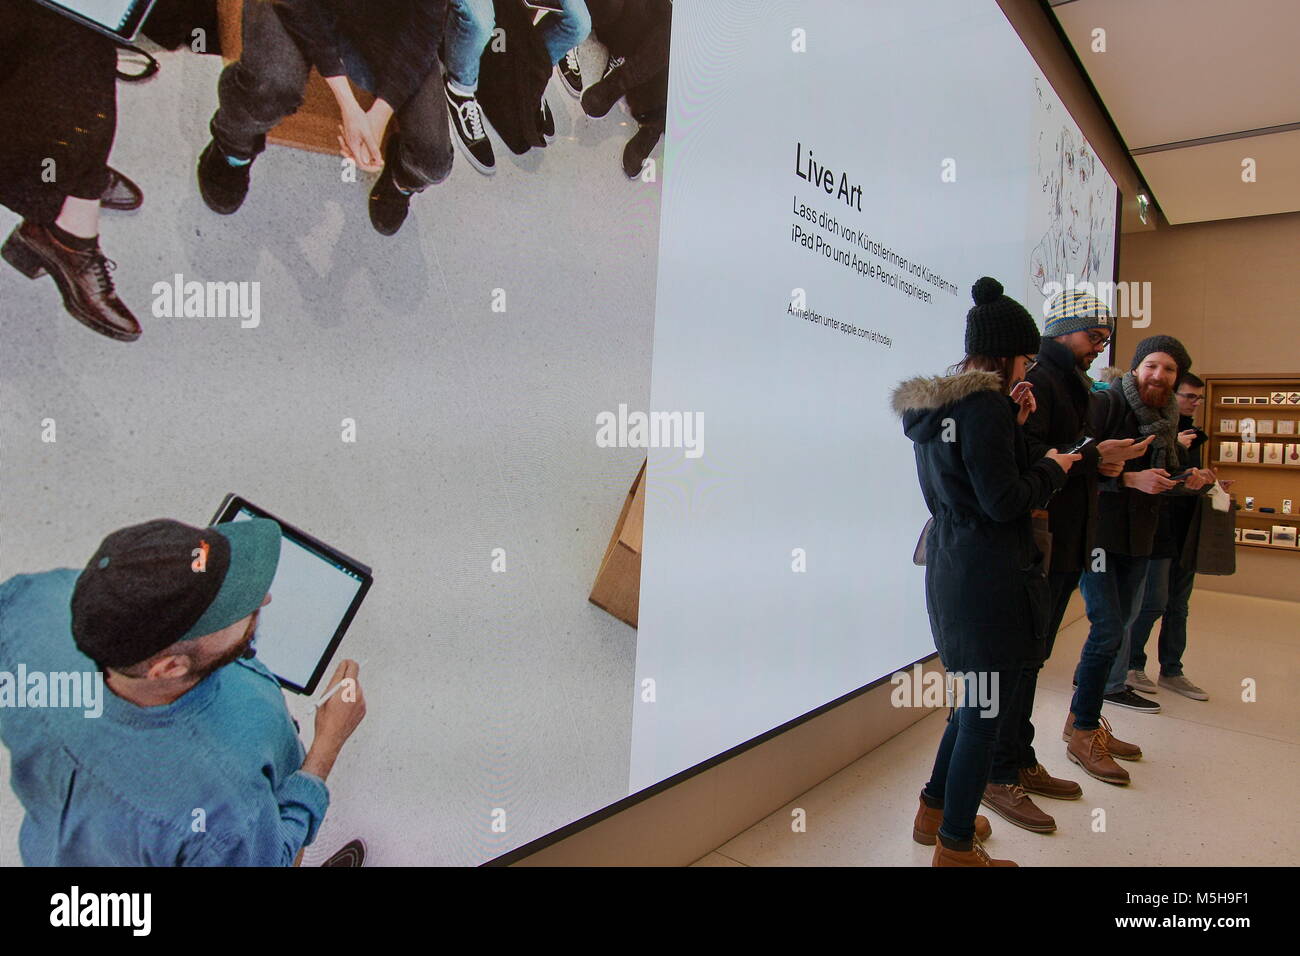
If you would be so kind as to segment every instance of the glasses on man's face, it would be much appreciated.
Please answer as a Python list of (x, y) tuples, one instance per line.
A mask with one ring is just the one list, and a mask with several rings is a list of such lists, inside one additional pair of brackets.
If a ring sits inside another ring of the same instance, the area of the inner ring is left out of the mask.
[(1194, 393), (1180, 392), (1176, 394), (1190, 403), (1197, 404), (1204, 402), (1204, 395)]
[(1109, 334), (1092, 331), (1088, 331), (1087, 334), (1091, 344), (1095, 347), (1103, 346), (1108, 343), (1110, 337)]

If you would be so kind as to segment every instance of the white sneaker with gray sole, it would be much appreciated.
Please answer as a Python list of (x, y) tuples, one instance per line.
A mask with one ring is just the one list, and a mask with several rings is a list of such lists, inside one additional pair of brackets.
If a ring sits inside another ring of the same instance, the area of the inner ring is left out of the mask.
[(1190, 699), (1204, 701), (1208, 700), (1208, 694), (1202, 689), (1188, 680), (1185, 676), (1180, 675), (1171, 677), (1162, 675), (1158, 680), (1159, 686), (1166, 688)]

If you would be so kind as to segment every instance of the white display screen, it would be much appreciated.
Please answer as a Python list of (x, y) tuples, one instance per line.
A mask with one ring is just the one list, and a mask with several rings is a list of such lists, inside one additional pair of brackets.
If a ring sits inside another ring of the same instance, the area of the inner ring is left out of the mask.
[(52, 0), (53, 5), (63, 8), (101, 25), (115, 32), (120, 31), (127, 23), (133, 9), (144, 4), (148, 0)]
[[(961, 358), (971, 285), (982, 275), (994, 276), (1040, 320), (1050, 282), (1113, 280), (1116, 188), (995, 2), (964, 0), (824, 0), (784, 3), (761, 17), (748, 0), (678, 0), (674, 10), (666, 155), (674, 160), (664, 180), (650, 408), (703, 416), (703, 454), (653, 446), (649, 452), (629, 789), (635, 793), (934, 653), (924, 596), (924, 569), (912, 565), (912, 551), (926, 518), (912, 447), (890, 407), (890, 391), (904, 377), (938, 375)], [(726, 43), (711, 41), (725, 23)]]
[[(362, 579), (329, 558), (282, 534), (280, 560), (270, 590), (272, 602), (261, 609), (256, 632), (256, 657), (276, 676), (301, 689), (307, 685), (362, 584)], [(248, 520), (255, 515), (241, 508), (233, 520)]]

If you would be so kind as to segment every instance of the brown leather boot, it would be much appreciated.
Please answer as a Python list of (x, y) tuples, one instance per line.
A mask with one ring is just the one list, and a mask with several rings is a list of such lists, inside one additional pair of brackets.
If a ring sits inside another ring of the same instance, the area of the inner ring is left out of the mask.
[(25, 220), (11, 233), (0, 252), (4, 259), (29, 278), (34, 279), (47, 272), (58, 286), (67, 312), (84, 325), (105, 336), (122, 341), (133, 341), (139, 338), (142, 329), (135, 317), (116, 295), (110, 271), (115, 265), (106, 259), (98, 247), (86, 253), (60, 244), (47, 227)]
[[(1138, 745), (1123, 741), (1114, 736), (1110, 724), (1102, 715), (1099, 719), (1109, 753), (1115, 758), (1133, 761), (1141, 759), (1142, 755), (1141, 749)], [(1074, 723), (1074, 715), (1072, 711), (1068, 716), (1062, 737), (1065, 742), (1069, 743)]]
[(1077, 782), (1051, 776), (1040, 762), (1031, 769), (1022, 768), (1019, 772), (1019, 781), (1022, 788), (1028, 792), (1056, 799), (1074, 800), (1082, 796), (1082, 789)]
[(1012, 785), (987, 784), (982, 800), (983, 805), (997, 813), (1009, 822), (1024, 829), (1042, 833), (1053, 832), (1057, 829), (1054, 819), (1036, 806), (1020, 785)]
[(1107, 749), (1105, 731), (1100, 727), (1094, 730), (1073, 729), (1067, 749), (1067, 757), (1090, 775), (1105, 782), (1117, 785), (1127, 785), (1131, 781), (1128, 772), (1115, 763)]
[[(930, 808), (922, 798), (914, 822), (913, 839), (923, 845), (930, 846), (935, 844), (939, 828), (942, 822), (942, 808)], [(987, 817), (978, 814), (975, 819), (975, 829), (976, 837), (981, 840), (989, 839), (991, 833), (991, 825)]]
[(1018, 867), (1014, 861), (991, 858), (984, 849), (980, 840), (977, 837), (970, 842), (968, 849), (959, 844), (952, 844), (940, 837), (936, 844), (932, 863), (933, 867)]

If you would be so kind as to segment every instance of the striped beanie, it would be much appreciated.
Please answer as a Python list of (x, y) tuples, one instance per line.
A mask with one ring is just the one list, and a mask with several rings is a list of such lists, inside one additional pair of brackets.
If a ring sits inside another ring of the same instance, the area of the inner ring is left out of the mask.
[(1113, 319), (1107, 305), (1092, 294), (1076, 290), (1066, 290), (1053, 299), (1048, 305), (1044, 330), (1045, 337), (1054, 337), (1094, 329), (1114, 329)]

